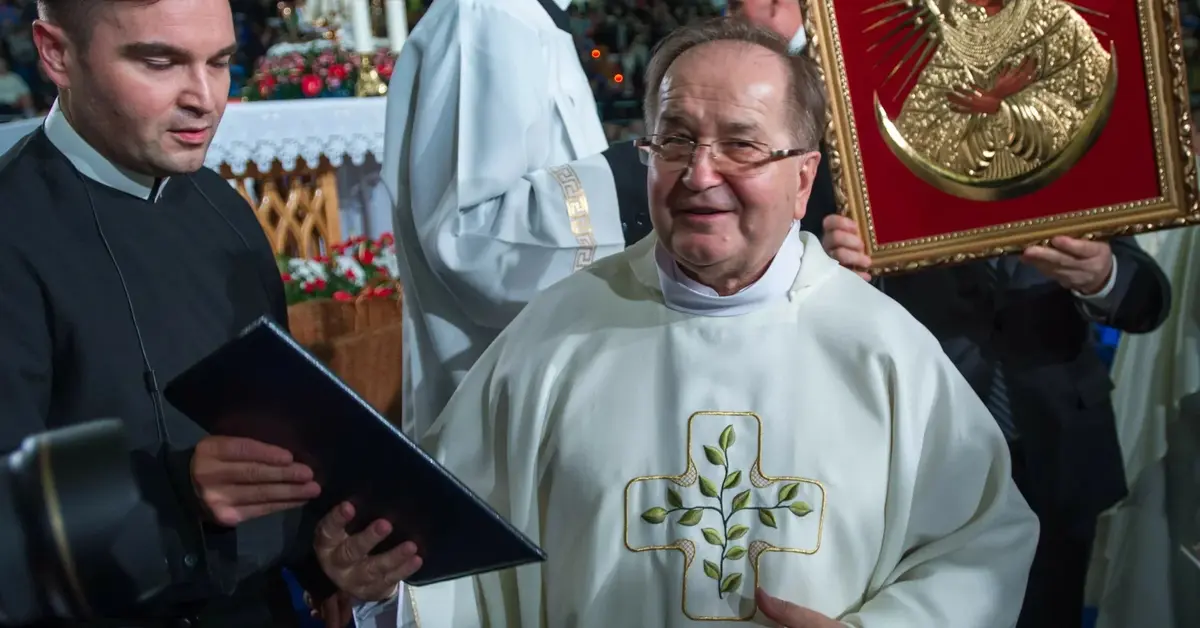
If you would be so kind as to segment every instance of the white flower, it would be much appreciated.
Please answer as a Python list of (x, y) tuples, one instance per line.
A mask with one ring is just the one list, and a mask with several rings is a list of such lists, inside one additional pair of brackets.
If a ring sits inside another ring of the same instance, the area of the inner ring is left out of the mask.
[(299, 258), (293, 258), (288, 261), (288, 274), (293, 278), (303, 283), (319, 280), (327, 280), (328, 278), (324, 265), (314, 260)]
[(365, 282), (365, 271), (356, 259), (350, 256), (338, 256), (334, 261), (336, 272), (339, 276), (344, 276), (357, 286), (362, 286)]
[(373, 263), (377, 266), (386, 270), (389, 277), (398, 278), (398, 261), (397, 256), (393, 247), (386, 247), (374, 258)]

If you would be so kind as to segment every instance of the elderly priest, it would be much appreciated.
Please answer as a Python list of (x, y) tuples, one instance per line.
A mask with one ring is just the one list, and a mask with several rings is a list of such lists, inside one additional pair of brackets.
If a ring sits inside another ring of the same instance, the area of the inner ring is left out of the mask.
[(649, 65), (646, 114), (654, 135), (640, 143), (647, 157), (653, 236), (564, 280), (537, 297), (480, 358), (422, 444), (502, 514), (547, 549), (548, 563), (408, 590), (404, 602), (359, 607), (359, 624), (435, 627), (550, 628), (675, 627), (753, 623), (799, 627), (1008, 628), (1017, 617), (1038, 534), (1037, 521), (1011, 481), (1007, 445), (994, 420), (927, 331), (894, 303), (826, 256), (814, 236), (798, 231), (817, 165), (817, 128), (824, 109), (819, 72), (805, 59), (787, 57), (787, 41), (759, 27), (723, 20), (682, 28), (663, 42)]

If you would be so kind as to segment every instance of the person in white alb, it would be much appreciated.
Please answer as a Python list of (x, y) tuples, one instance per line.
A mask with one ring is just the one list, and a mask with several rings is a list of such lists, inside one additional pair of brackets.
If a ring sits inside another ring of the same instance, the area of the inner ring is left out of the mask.
[[(480, 358), (421, 445), (547, 552), (548, 562), (407, 590), (405, 597), (357, 607), (359, 625), (434, 628), (580, 628), (781, 625), (791, 628), (1010, 628), (1016, 620), (1038, 536), (1037, 521), (1011, 480), (1007, 444), (992, 417), (928, 332), (895, 303), (827, 256), (816, 238), (798, 229), (817, 167), (817, 120), (825, 109), (819, 72), (809, 60), (789, 56), (786, 39), (740, 20), (719, 20), (681, 28), (662, 43), (649, 64), (645, 114), (652, 135), (639, 141), (649, 165), (648, 190), (655, 235), (558, 283), (535, 298)], [(346, 592), (372, 592), (370, 580), (392, 583), (407, 572), (382, 570), (365, 552), (364, 534), (347, 538), (347, 551), (321, 554), (326, 569)], [(333, 516), (320, 523), (321, 535), (341, 536), (344, 520)]]
[(418, 435), (428, 428), (479, 355), (534, 295), (593, 261), (620, 251), (649, 231), (645, 194), (645, 169), (631, 143), (609, 147), (569, 27), (565, 0), (438, 0), (419, 21), (405, 44), (390, 82), (382, 177), (392, 197), (406, 320), (403, 401), (405, 432)]

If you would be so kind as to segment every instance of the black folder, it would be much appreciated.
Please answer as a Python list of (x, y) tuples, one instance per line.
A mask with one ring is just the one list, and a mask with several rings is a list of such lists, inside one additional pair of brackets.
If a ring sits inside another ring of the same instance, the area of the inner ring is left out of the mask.
[(395, 530), (375, 551), (385, 551), (408, 539), (416, 543), (424, 565), (406, 583), (419, 586), (546, 560), (544, 552), (443, 467), (414, 444), (273, 322), (264, 317), (169, 383), (164, 391), (167, 401), (212, 434), (247, 437), (288, 449), (297, 460), (312, 467), (323, 492), (310, 506), (324, 513), (345, 499), (354, 503), (358, 512), (351, 531), (360, 530), (379, 517), (391, 521)]

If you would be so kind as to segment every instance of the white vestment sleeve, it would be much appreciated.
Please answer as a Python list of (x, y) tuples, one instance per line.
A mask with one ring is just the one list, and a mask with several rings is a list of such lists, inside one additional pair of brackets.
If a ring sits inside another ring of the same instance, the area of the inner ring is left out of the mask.
[(862, 607), (840, 619), (856, 628), (895, 626), (952, 626), (956, 628), (1009, 628), (1016, 625), (1038, 536), (1037, 520), (1011, 479), (1011, 461), (1006, 441), (984, 405), (931, 338), (923, 357), (898, 363), (893, 374), (893, 455), (887, 501), (886, 529), (880, 564)]
[(491, 3), (462, 2), (430, 10), (438, 15), (408, 40), (392, 77), (389, 95), (383, 176), (395, 196), (397, 233), (409, 223), (432, 270), (460, 302), (460, 309), (482, 326), (501, 330), (535, 294), (596, 259), (621, 251), (625, 246), (613, 170), (602, 153), (606, 146), (589, 147), (598, 153), (566, 164), (553, 163), (555, 146), (569, 142), (565, 135), (576, 120), (565, 120), (555, 99), (571, 98), (563, 93), (559, 63), (578, 63), (577, 58), (559, 58), (547, 34)]

